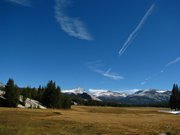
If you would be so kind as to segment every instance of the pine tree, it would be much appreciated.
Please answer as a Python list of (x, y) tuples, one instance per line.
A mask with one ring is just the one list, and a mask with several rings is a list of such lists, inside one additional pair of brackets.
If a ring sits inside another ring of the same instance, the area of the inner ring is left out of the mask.
[(36, 100), (39, 100), (37, 101), (42, 102), (42, 97), (45, 90), (45, 88), (44, 88), (40, 85), (38, 89), (37, 94)]
[(38, 92), (36, 88), (30, 88), (31, 97), (32, 99), (36, 99), (37, 97), (37, 92)]
[(14, 80), (13, 79), (9, 79), (5, 87), (5, 90), (6, 92), (4, 96), (6, 98), (7, 102), (7, 106), (10, 107), (17, 107), (17, 106), (19, 102), (19, 92), (18, 87), (14, 84)]
[(170, 102), (169, 100), (170, 107), (171, 109), (175, 109), (175, 111), (178, 107), (178, 103), (179, 97), (178, 96), (179, 94), (178, 89), (178, 85), (176, 84), (173, 85), (172, 94), (170, 98)]
[(65, 94), (62, 98), (62, 108), (65, 109), (70, 109), (71, 107), (71, 102), (70, 98), (66, 95)]
[[(51, 108), (58, 108), (69, 109), (71, 106), (71, 101), (69, 97), (65, 96), (64, 97), (61, 93), (61, 89), (58, 85), (57, 88), (55, 82), (54, 83), (51, 79), (51, 81), (49, 81), (43, 92), (42, 97), (42, 102), (46, 107)], [(39, 91), (41, 91), (41, 87), (39, 87)]]
[(56, 99), (56, 108), (62, 108), (62, 100), (61, 89), (58, 85), (57, 87), (56, 90), (56, 96), (57, 94)]
[(60, 92), (59, 88), (56, 88), (56, 86), (55, 82), (53, 82), (52, 80), (48, 82), (47, 87), (46, 87), (42, 97), (42, 103), (48, 107), (49, 108), (57, 108), (59, 106), (60, 98)]
[(25, 105), (25, 102), (28, 96), (26, 89), (22, 89), (21, 92), (23, 105)]
[(176, 98), (177, 104), (177, 109), (180, 110), (180, 88), (178, 89), (177, 100)]

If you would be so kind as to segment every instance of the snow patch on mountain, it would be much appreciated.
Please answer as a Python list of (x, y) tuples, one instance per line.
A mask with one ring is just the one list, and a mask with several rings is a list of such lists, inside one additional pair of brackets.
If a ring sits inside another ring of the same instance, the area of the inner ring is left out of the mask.
[(66, 90), (62, 90), (62, 93), (67, 93), (71, 94), (72, 93), (76, 95), (79, 94), (87, 93), (84, 89), (80, 88), (75, 88), (77, 89)]
[(119, 90), (120, 93), (126, 93), (127, 95), (132, 94), (142, 89), (126, 89), (124, 90)]
[[(127, 90), (120, 91), (114, 91), (102, 89), (90, 89), (89, 92), (94, 96), (101, 99), (101, 100), (106, 101), (110, 101), (119, 103), (128, 104), (138, 104), (136, 105), (145, 104), (150, 104), (160, 102), (168, 102), (171, 94), (171, 91), (166, 90), (150, 89), (136, 89), (128, 90), (132, 92), (128, 92)], [(124, 92), (126, 91), (126, 93)]]
[(114, 91), (107, 90), (101, 89), (89, 89), (89, 92), (93, 95), (97, 97), (106, 96), (120, 97), (126, 97), (127, 95), (127, 94)]
[(163, 90), (159, 90), (155, 92), (161, 93), (165, 93), (167, 91)]
[(144, 89), (146, 90), (141, 90), (137, 91), (133, 94), (131, 95), (140, 96), (144, 96), (147, 95), (145, 96), (150, 95), (159, 95), (164, 94), (168, 91), (167, 90), (163, 90), (151, 89)]
[(86, 94), (90, 96), (92, 100), (101, 101), (103, 101), (99, 99), (95, 96), (85, 91), (84, 89), (80, 88), (75, 88), (77, 89), (66, 90), (62, 90), (62, 93), (73, 94), (77, 95)]

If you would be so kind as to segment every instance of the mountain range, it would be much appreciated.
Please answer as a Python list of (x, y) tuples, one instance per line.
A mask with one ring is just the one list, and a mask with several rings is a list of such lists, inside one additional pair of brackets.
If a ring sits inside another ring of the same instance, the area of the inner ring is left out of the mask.
[(86, 100), (89, 99), (95, 100), (97, 101), (112, 102), (120, 104), (133, 105), (150, 105), (166, 103), (166, 105), (169, 101), (170, 95), (171, 95), (171, 91), (165, 90), (151, 89), (137, 90), (139, 89), (134, 90), (130, 90), (134, 92), (129, 93), (124, 91), (118, 91), (104, 90), (90, 89), (89, 92), (88, 92), (81, 88), (76, 88), (78, 89), (66, 90), (62, 90), (62, 92), (71, 95), (75, 95)]

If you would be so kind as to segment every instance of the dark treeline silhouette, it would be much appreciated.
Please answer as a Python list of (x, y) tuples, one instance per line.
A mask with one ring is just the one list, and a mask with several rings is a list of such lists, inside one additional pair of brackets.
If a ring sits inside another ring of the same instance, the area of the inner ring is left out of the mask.
[(15, 85), (13, 79), (9, 79), (9, 80), (6, 85), (4, 89), (6, 93), (5, 93), (4, 97), (6, 98), (6, 106), (11, 107), (17, 107), (17, 106), (19, 102), (19, 95), (20, 93), (18, 89), (17, 85)]
[(171, 93), (169, 104), (171, 109), (178, 110), (180, 110), (180, 86), (179, 88), (177, 84), (174, 84), (172, 90), (172, 95)]
[(122, 105), (123, 104), (115, 103), (117, 102), (103, 101), (93, 100), (89, 95), (85, 94), (80, 95), (72, 94), (68, 94), (64, 93), (63, 95), (67, 95), (66, 96), (70, 97), (71, 100), (73, 104), (88, 106), (108, 106), (117, 107), (121, 107)]
[(85, 99), (74, 94), (63, 94), (69, 96), (73, 102), (77, 104), (78, 105), (93, 106), (105, 106), (120, 107), (164, 107), (168, 108), (169, 106), (168, 100), (167, 102), (161, 102), (145, 104), (134, 104), (120, 103), (112, 101), (101, 101), (93, 100), (87, 97), (85, 98), (87, 99)]
[(14, 81), (13, 79), (9, 79), (7, 83), (3, 89), (5, 91), (5, 95), (4, 96), (5, 100), (3, 100), (4, 105), (2, 106), (11, 107), (18, 107), (16, 106), (20, 103), (19, 98), (21, 94), (23, 98), (23, 103), (24, 105), (27, 98), (33, 99), (38, 101), (48, 108), (55, 108), (59, 109), (60, 108), (67, 109), (71, 108), (71, 101), (69, 97), (61, 94), (61, 90), (60, 86), (56, 86), (56, 83), (52, 81), (52, 80), (48, 82), (46, 86), (42, 87), (43, 86), (39, 86), (38, 90), (37, 88), (26, 87), (24, 88), (19, 88), (16, 84), (15, 86)]

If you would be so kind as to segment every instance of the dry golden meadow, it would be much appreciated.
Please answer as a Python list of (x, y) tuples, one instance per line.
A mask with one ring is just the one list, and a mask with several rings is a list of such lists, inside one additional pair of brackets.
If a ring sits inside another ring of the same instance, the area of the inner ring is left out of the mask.
[(175, 115), (163, 113), (158, 112), (158, 110), (162, 110), (162, 108), (134, 108), (136, 107), (129, 108), (97, 107), (73, 106), (71, 110), (56, 110), (50, 109), (46, 110), (32, 109), (3, 108), (0, 108), (0, 135), (161, 135), (180, 135), (180, 115)]

